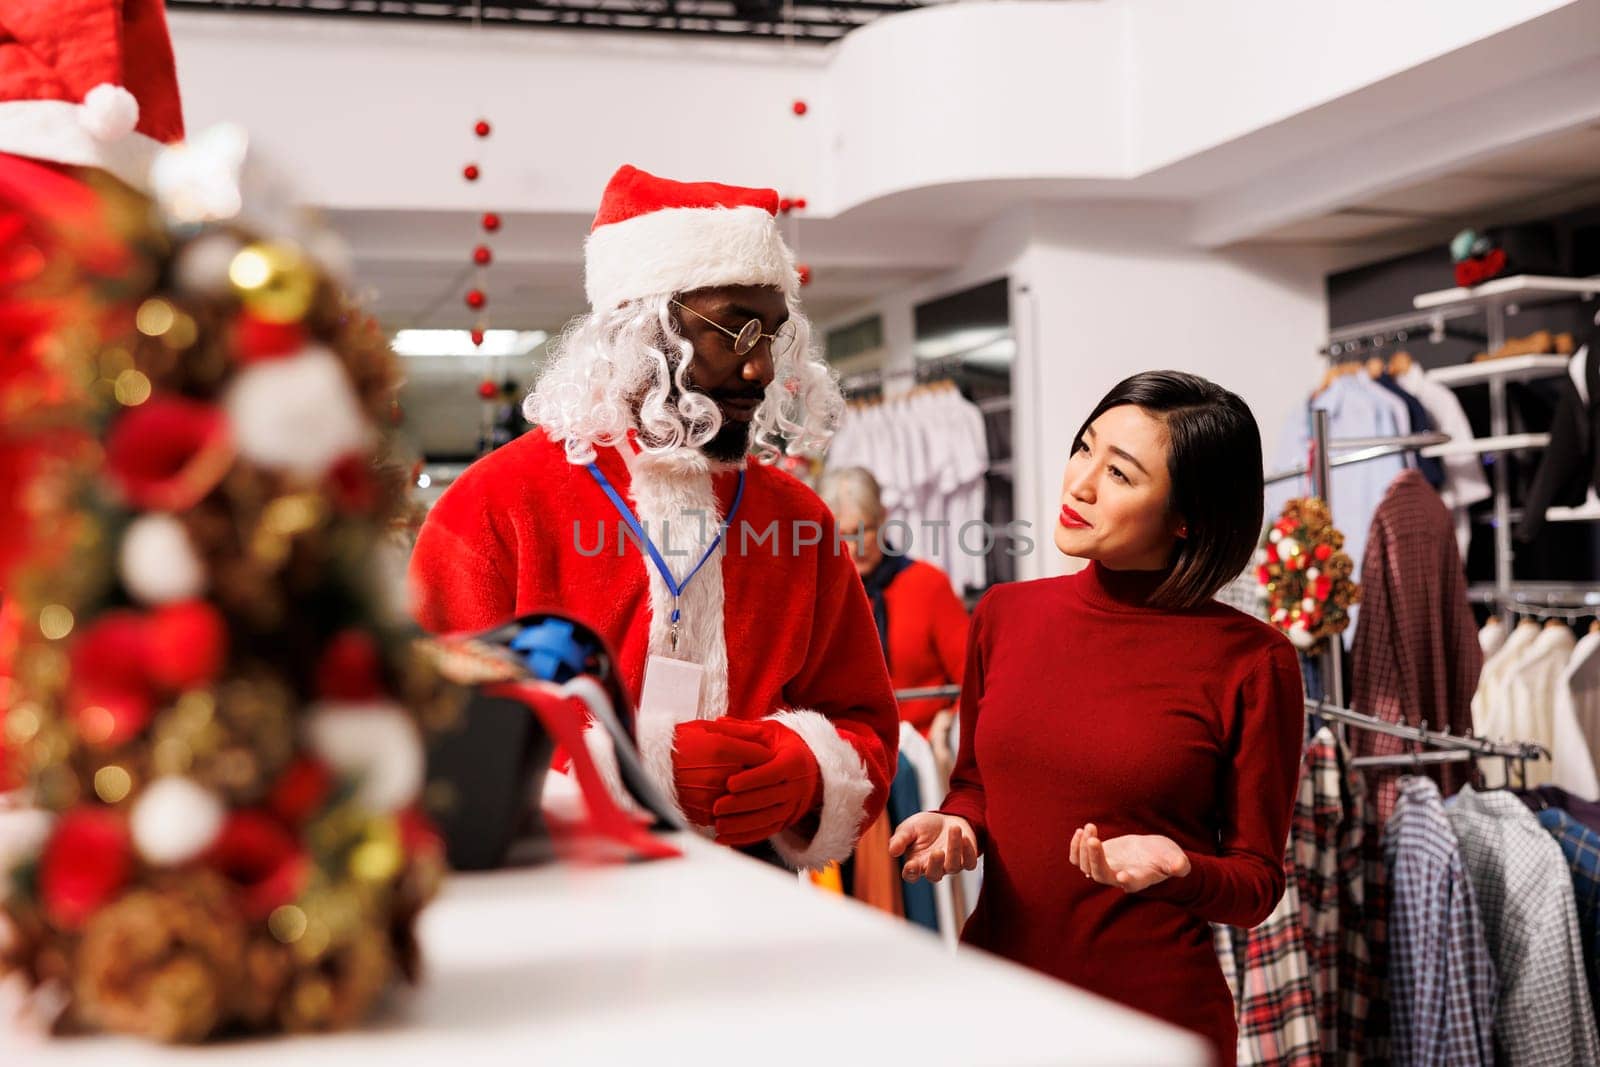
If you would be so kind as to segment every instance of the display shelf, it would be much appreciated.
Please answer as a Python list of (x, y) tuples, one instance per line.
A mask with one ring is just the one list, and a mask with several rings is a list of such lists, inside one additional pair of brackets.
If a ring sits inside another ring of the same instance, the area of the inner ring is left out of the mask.
[(1420, 310), (1438, 311), (1456, 308), (1497, 305), (1502, 306), (1522, 301), (1567, 296), (1587, 298), (1600, 292), (1600, 276), (1581, 278), (1532, 275), (1517, 275), (1487, 282), (1475, 287), (1465, 288), (1460, 287), (1419, 294), (1413, 300), (1414, 307)]
[(1548, 444), (1551, 436), (1547, 433), (1523, 433), (1463, 440), (1425, 448), (1420, 451), (1424, 457), (1439, 458), (1463, 455), (1501, 453), (1526, 449), (1541, 448)]
[(1486, 383), (1494, 379), (1519, 382), (1558, 376), (1564, 373), (1571, 357), (1560, 355), (1526, 355), (1522, 356), (1493, 359), (1428, 370), (1427, 377), (1437, 383), (1455, 387)]
[(1600, 501), (1595, 501), (1591, 492), (1591, 498), (1582, 505), (1577, 507), (1552, 507), (1547, 509), (1545, 517), (1547, 521), (1564, 522), (1600, 521)]
[[(236, 1040), (182, 1050), (113, 1036), (43, 1040), (8, 1024), (0, 1026), (0, 1063), (40, 1067), (277, 1067), (424, 1067), (510, 1063), (597, 1064), (692, 1062), (700, 1067), (749, 1064), (806, 1067), (831, 1058), (818, 1050), (833, 1041), (844, 1063), (914, 1062), (920, 1065), (1033, 1064), (1051, 1060), (1090, 1065), (1142, 1064), (1199, 1067), (1211, 1058), (1197, 1036), (976, 950), (950, 951), (923, 928), (798, 882), (796, 878), (692, 835), (682, 836), (683, 859), (610, 866), (564, 865), (450, 876), (440, 899), (422, 912), (418, 926), (426, 975), (419, 989), (398, 991), (368, 1026), (355, 1032)], [(977, 1025), (911, 1029), (891, 1021), (915, 1019), (955, 996)]]

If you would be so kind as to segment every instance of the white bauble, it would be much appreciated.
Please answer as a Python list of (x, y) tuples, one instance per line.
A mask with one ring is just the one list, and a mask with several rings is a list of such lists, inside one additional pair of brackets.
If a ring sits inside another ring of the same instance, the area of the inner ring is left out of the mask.
[(227, 392), (224, 402), (240, 456), (269, 469), (284, 470), (316, 478), (344, 456), (367, 448), (372, 432), (339, 359), (321, 345), (312, 345), (294, 356), (257, 362), (239, 372)]
[(135, 802), (130, 820), (131, 836), (138, 851), (147, 862), (159, 866), (182, 864), (200, 854), (215, 841), (225, 821), (226, 809), (218, 796), (189, 778), (178, 776), (168, 776), (157, 779), (146, 787)]
[(399, 707), (386, 701), (360, 704), (327, 702), (312, 707), (304, 728), (308, 746), (338, 772), (357, 780), (357, 801), (372, 811), (388, 812), (408, 806), (420, 793), (425, 777), (425, 755), (422, 740), (413, 720)]
[(170, 514), (150, 513), (136, 518), (124, 533), (119, 552), (119, 573), (124, 587), (137, 599), (146, 605), (157, 605), (195, 597), (204, 592), (206, 585), (206, 571), (192, 544), (182, 523)]
[(195, 296), (218, 297), (231, 292), (229, 269), (233, 260), (245, 245), (239, 239), (222, 230), (200, 236), (184, 245), (175, 262), (174, 269), (174, 284), (180, 292)]

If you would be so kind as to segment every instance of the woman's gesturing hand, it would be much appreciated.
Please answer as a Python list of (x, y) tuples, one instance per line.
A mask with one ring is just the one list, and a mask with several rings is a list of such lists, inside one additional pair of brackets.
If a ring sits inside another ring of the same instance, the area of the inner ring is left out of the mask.
[(960, 817), (933, 812), (923, 812), (909, 818), (898, 827), (889, 844), (890, 855), (896, 858), (906, 856), (902, 869), (902, 877), (910, 883), (925, 877), (933, 883), (958, 870), (976, 869), (979, 852), (976, 835), (969, 823)]
[(1157, 835), (1128, 835), (1102, 840), (1095, 825), (1091, 823), (1075, 831), (1070, 845), (1069, 858), (1087, 877), (1102, 884), (1115, 886), (1129, 893), (1139, 892), (1168, 879), (1186, 877), (1190, 869), (1189, 859), (1180, 846), (1169, 838)]

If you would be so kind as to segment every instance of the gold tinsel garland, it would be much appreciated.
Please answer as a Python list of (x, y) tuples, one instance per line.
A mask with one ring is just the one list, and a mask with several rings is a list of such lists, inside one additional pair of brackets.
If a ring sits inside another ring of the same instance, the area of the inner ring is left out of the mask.
[(1353, 562), (1343, 550), (1344, 535), (1333, 526), (1327, 505), (1315, 497), (1289, 500), (1282, 513), (1263, 535), (1256, 556), (1256, 577), (1269, 621), (1287, 634), (1296, 647), (1308, 653), (1322, 641), (1343, 632), (1350, 624), (1349, 608), (1360, 600), (1360, 587), (1352, 580)]

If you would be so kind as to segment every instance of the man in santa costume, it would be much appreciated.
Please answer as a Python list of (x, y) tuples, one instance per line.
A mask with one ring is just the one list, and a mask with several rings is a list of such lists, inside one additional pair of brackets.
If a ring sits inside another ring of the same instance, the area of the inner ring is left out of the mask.
[[(843, 405), (837, 385), (809, 350), (809, 329), (797, 303), (798, 272), (776, 224), (777, 192), (667, 180), (624, 165), (608, 185), (586, 246), (586, 288), (592, 311), (568, 328), (524, 408), (536, 429), (475, 463), (441, 496), (421, 530), (410, 567), (420, 622), (435, 633), (486, 629), (523, 613), (557, 609), (581, 618), (608, 638), (638, 709), (637, 736), (645, 769), (690, 823), (727, 845), (768, 853), (799, 869), (848, 858), (860, 833), (882, 810), (898, 752), (896, 707), (868, 601), (826, 507), (807, 487), (769, 464), (783, 447), (795, 452), (824, 444)], [(602, 767), (616, 765), (605, 734), (590, 729), (591, 747)]]

